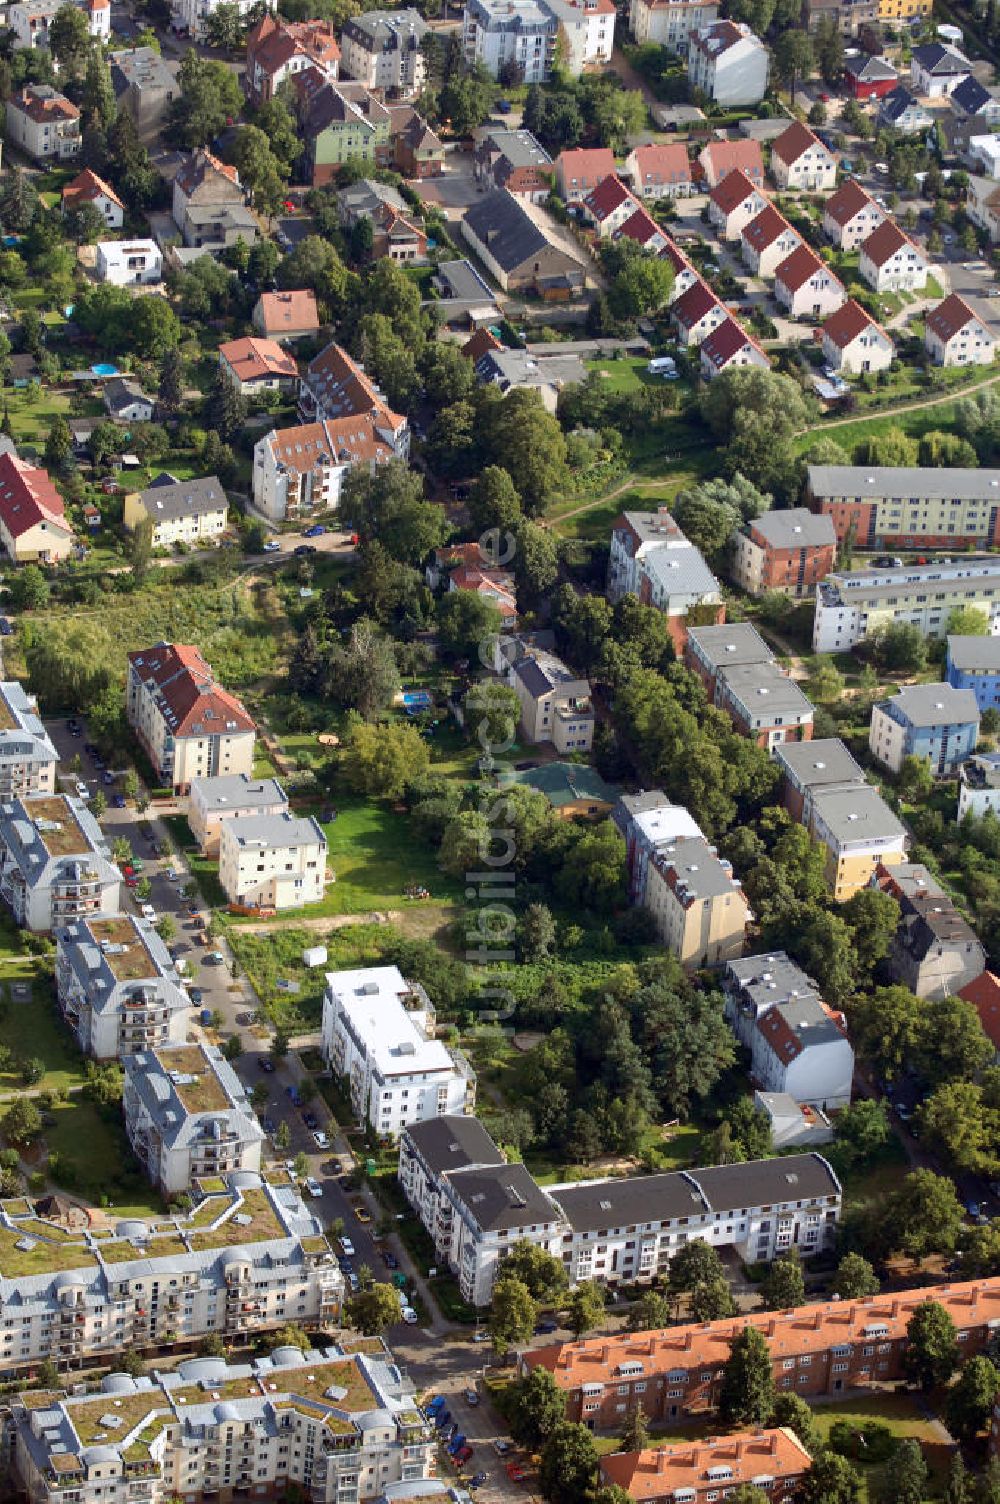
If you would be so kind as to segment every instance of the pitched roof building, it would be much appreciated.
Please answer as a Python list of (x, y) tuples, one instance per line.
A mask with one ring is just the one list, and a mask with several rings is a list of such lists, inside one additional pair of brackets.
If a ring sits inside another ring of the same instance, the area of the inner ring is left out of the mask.
[(14, 563), (35, 562), (58, 562), (68, 556), (74, 543), (74, 534), (65, 513), (64, 503), (45, 469), (33, 466), (12, 453), (2, 453), (0, 457), (0, 546)]
[(263, 391), (295, 391), (298, 384), (298, 372), (294, 358), (275, 340), (256, 337), (245, 337), (219, 345), (219, 365), (240, 394), (251, 395)]
[(293, 340), (314, 335), (319, 331), (319, 320), (315, 293), (310, 289), (299, 289), (267, 292), (262, 292), (254, 307), (252, 318), (254, 326), (266, 338), (279, 341)]
[(600, 1458), (599, 1471), (601, 1482), (622, 1488), (637, 1504), (664, 1504), (667, 1500), (704, 1504), (741, 1485), (764, 1487), (778, 1500), (785, 1500), (813, 1465), (811, 1456), (792, 1430), (785, 1427), (650, 1448), (639, 1452), (620, 1452)]
[(113, 188), (88, 167), (63, 188), (61, 201), (63, 212), (68, 213), (79, 209), (89, 203), (102, 217), (108, 228), (121, 228), (124, 217), (124, 204)]
[(850, 299), (827, 318), (822, 326), (822, 347), (826, 363), (834, 370), (860, 374), (888, 369), (896, 352), (892, 341), (885, 331), (856, 300)]
[(195, 646), (162, 642), (150, 648), (129, 653), (126, 698), (126, 716), (153, 763), (157, 776), (183, 792), (194, 778), (252, 771), (256, 725), (239, 699), (221, 687), (205, 659)]

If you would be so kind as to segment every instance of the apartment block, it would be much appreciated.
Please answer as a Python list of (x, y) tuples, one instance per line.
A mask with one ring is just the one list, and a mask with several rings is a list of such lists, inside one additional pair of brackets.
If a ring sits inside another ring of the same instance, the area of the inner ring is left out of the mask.
[(718, 20), (720, 7), (716, 0), (631, 0), (629, 12), (629, 27), (639, 45), (655, 42), (684, 58), (687, 54), (692, 34), (713, 24)]
[(528, 130), (486, 129), (475, 151), (474, 170), (477, 181), (490, 188), (504, 188), (513, 193), (526, 196), (536, 203), (543, 203), (551, 191), (552, 161), (548, 153)]
[(0, 801), (8, 801), (17, 796), (38, 793), (54, 793), (58, 754), (40, 717), (35, 697), (26, 692), (17, 680), (0, 681)]
[(766, 47), (748, 26), (728, 20), (720, 20), (701, 28), (689, 36), (688, 51), (688, 77), (691, 87), (702, 92), (717, 105), (732, 107), (757, 105), (767, 90), (769, 55)]
[(553, 653), (535, 650), (523, 656), (509, 673), (509, 682), (520, 702), (520, 731), (530, 744), (550, 742), (560, 754), (570, 751), (587, 752), (592, 745), (595, 719), (589, 681), (578, 676)]
[(837, 540), (832, 520), (828, 516), (815, 514), (804, 507), (767, 512), (745, 524), (736, 534), (732, 569), (735, 583), (749, 594), (756, 595), (775, 590), (800, 598), (813, 594), (817, 584), (835, 565)]
[(727, 1017), (738, 1040), (750, 1051), (753, 1084), (764, 1092), (786, 1094), (799, 1104), (807, 1104), (828, 1111), (850, 1104), (854, 1069), (854, 1053), (848, 1038), (843, 1016), (825, 1004), (814, 982), (783, 952), (731, 960), (722, 979)]
[(626, 843), (626, 868), (629, 898), (631, 902), (641, 905), (645, 904), (651, 864), (656, 851), (660, 846), (668, 846), (680, 839), (701, 839), (703, 834), (696, 821), (683, 806), (672, 804), (660, 789), (620, 796), (611, 816)]
[(810, 832), (826, 849), (826, 879), (834, 900), (839, 903), (867, 885), (878, 865), (894, 867), (905, 860), (908, 838), (905, 828), (877, 791), (868, 784), (855, 785), (830, 785), (813, 791)]
[(246, 773), (193, 780), (190, 787), (188, 803), (188, 824), (203, 854), (217, 855), (220, 847), (222, 825), (230, 819), (260, 816), (279, 816), (288, 809), (288, 797), (275, 778), (254, 779)]
[[(915, 1312), (928, 1301), (943, 1305), (954, 1322), (964, 1358), (985, 1348), (992, 1341), (994, 1324), (1000, 1320), (1000, 1278), (919, 1287), (860, 1300), (814, 1303), (782, 1312), (756, 1312), (714, 1322), (684, 1325), (609, 1338), (604, 1336), (536, 1348), (521, 1355), (519, 1364), (522, 1375), (539, 1365), (549, 1370), (567, 1400), (567, 1419), (601, 1430), (619, 1430), (630, 1411), (639, 1407), (652, 1422), (668, 1423), (710, 1414), (717, 1409), (722, 1374), (734, 1338), (749, 1326), (761, 1332), (771, 1353), (773, 1377), (778, 1393), (793, 1392), (806, 1399), (883, 1386), (905, 1378), (906, 1329)], [(788, 1207), (774, 1207), (779, 1216)], [(788, 1166), (790, 1160), (770, 1162)]]
[(741, 1485), (759, 1489), (777, 1504), (792, 1504), (798, 1485), (813, 1465), (811, 1456), (791, 1428), (784, 1427), (651, 1448), (638, 1452), (620, 1452), (600, 1458), (599, 1475), (601, 1483), (622, 1488), (634, 1501), (683, 1501), (687, 1504), (710, 1504)]
[(123, 1113), (128, 1140), (151, 1183), (168, 1197), (190, 1191), (199, 1180), (242, 1171), (259, 1172), (264, 1135), (239, 1077), (217, 1047), (206, 1044), (174, 1043), (130, 1055), (124, 1061)]
[(868, 746), (875, 760), (897, 774), (905, 758), (913, 756), (926, 761), (935, 777), (949, 777), (975, 749), (979, 733), (980, 710), (975, 695), (971, 690), (954, 688), (946, 683), (902, 686), (898, 694), (873, 705)]
[(900, 907), (900, 919), (887, 960), (891, 977), (921, 998), (942, 998), (958, 994), (983, 973), (986, 967), (986, 954), (975, 933), (927, 868), (921, 864), (901, 864), (894, 867), (879, 866), (872, 876), (871, 885), (896, 899)]
[(969, 546), (994, 547), (1000, 544), (1000, 469), (839, 466), (807, 466), (807, 494), (812, 510), (831, 516), (839, 544), (851, 539), (857, 548), (902, 548), (925, 549)]
[(808, 741), (812, 736), (814, 707), (796, 683), (790, 679), (778, 663), (773, 661), (765, 664), (732, 665), (722, 671), (716, 694), (716, 705), (729, 715), (737, 732), (753, 740), (760, 747), (772, 751), (778, 744), (788, 741)]
[(165, 944), (152, 925), (129, 914), (112, 918), (71, 920), (56, 931), (55, 991), (63, 1015), (82, 1051), (99, 1059), (119, 1059), (183, 1040), (192, 1003)]
[(109, 847), (93, 815), (80, 800), (60, 794), (41, 793), (18, 796), (0, 806), (0, 894), (19, 926), (38, 932), (52, 932), (74, 919), (110, 917), (119, 913), (121, 874), (111, 860)]
[(158, 778), (183, 793), (195, 778), (252, 772), (256, 726), (241, 702), (218, 684), (207, 662), (195, 646), (162, 642), (150, 648), (129, 653), (126, 693), (126, 717), (151, 761)]
[(338, 508), (344, 477), (357, 466), (373, 472), (376, 467), (392, 460), (398, 452), (391, 433), (379, 422), (378, 415), (369, 412), (333, 420), (313, 422), (270, 432), (255, 444), (252, 482), (254, 507), (272, 522), (292, 521)]
[(725, 612), (720, 586), (698, 549), (685, 537), (666, 508), (662, 507), (653, 513), (627, 512), (618, 517), (612, 526), (606, 593), (613, 605), (625, 595), (633, 595), (664, 613), (668, 619), (668, 629), (677, 649), (682, 652), (687, 631), (686, 616), (694, 606), (716, 606), (719, 622), (724, 621)]
[[(312, 1330), (337, 1324), (345, 1285), (317, 1218), (305, 1209), (293, 1181), (268, 1183), (253, 1172), (240, 1172), (212, 1184), (193, 1211), (160, 1217), (154, 1222), (122, 1218), (105, 1236), (96, 1237), (89, 1227), (71, 1232), (24, 1203), (10, 1202), (0, 1210), (0, 1249), (28, 1272), (0, 1275), (0, 1371), (13, 1375), (27, 1372), (48, 1358), (61, 1370), (78, 1369), (85, 1360), (119, 1361), (124, 1350), (153, 1354), (162, 1344), (197, 1341), (210, 1332), (242, 1347), (257, 1334), (294, 1322)], [(98, 1428), (108, 1437), (116, 1428), (101, 1424)]]
[(464, 8), (462, 37), (464, 54), (468, 63), (480, 62), (493, 78), (498, 78), (502, 70), (513, 67), (526, 84), (543, 83), (549, 76), (556, 53), (558, 22), (545, 0), (468, 0)]
[[(875, 569), (848, 574), (832, 574), (818, 585), (813, 635), (813, 650), (822, 653), (845, 651), (868, 639), (879, 626), (904, 621), (917, 627), (925, 636), (939, 638), (946, 635), (951, 612), (958, 607), (971, 607), (984, 613), (992, 631), (1000, 613), (997, 591), (1000, 580), (1000, 561), (983, 558), (960, 562)], [(946, 473), (929, 471), (930, 475)]]
[(796, 821), (811, 829), (813, 816), (813, 802), (817, 793), (829, 787), (863, 785), (866, 781), (864, 772), (841, 739), (823, 738), (806, 743), (783, 743), (775, 748), (774, 757), (782, 773), (784, 806)]
[(980, 711), (1000, 706), (1000, 637), (950, 634), (947, 639), (947, 654), (945, 672), (946, 682), (955, 689), (969, 689), (975, 695)]
[(174, 1370), (135, 1380), (120, 1372), (107, 1375), (96, 1388), (77, 1387), (69, 1394), (20, 1395), (9, 1416), (12, 1466), (18, 1489), (33, 1504), (60, 1504), (71, 1490), (83, 1504), (96, 1504), (111, 1491), (161, 1504), (171, 1498), (218, 1496), (276, 1497), (301, 1492), (316, 1504), (395, 1497), (420, 1498), (420, 1481), (433, 1476), (436, 1449), (433, 1429), (416, 1406), (412, 1384), (380, 1339), (345, 1336), (334, 1346), (306, 1351), (284, 1345), (240, 1365), (218, 1358), (187, 1358)]
[(465, 1058), (435, 1038), (435, 1012), (422, 986), (405, 981), (396, 966), (327, 973), (322, 1022), (322, 1051), (331, 1069), (347, 1079), (352, 1107), (359, 1124), (368, 1125), (380, 1138), (395, 1139), (407, 1125), (447, 1114), (472, 1115), (475, 1103), (476, 1077)]
[(650, 859), (644, 902), (656, 923), (658, 938), (689, 970), (719, 966), (743, 952), (747, 928), (754, 916), (732, 867), (700, 833), (697, 837), (683, 836), (670, 843), (657, 846)]
[(957, 813), (957, 819), (960, 824), (968, 814), (979, 819), (988, 812), (1000, 816), (1000, 754), (994, 752), (973, 755), (959, 767), (959, 797)]
[(718, 626), (692, 627), (689, 631), (685, 647), (684, 662), (701, 679), (711, 704), (716, 702), (721, 682), (726, 671), (732, 667), (742, 667), (753, 664), (764, 665), (773, 662), (773, 653), (752, 624), (740, 622)]
[(284, 810), (277, 814), (253, 814), (224, 820), (221, 825), (219, 852), (219, 880), (229, 902), (242, 908), (286, 910), (321, 901), (325, 888), (327, 842), (322, 828), (313, 817), (298, 818)]
[(425, 63), (421, 44), (428, 30), (427, 24), (418, 11), (411, 8), (400, 10), (376, 10), (352, 17), (345, 21), (341, 31), (342, 65), (344, 72), (370, 89), (377, 89), (395, 97), (408, 98), (420, 93), (425, 77)]

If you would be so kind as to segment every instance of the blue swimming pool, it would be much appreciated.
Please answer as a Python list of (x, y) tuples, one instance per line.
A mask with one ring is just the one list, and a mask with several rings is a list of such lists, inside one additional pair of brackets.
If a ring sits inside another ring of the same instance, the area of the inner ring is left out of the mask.
[(403, 691), (402, 700), (404, 706), (407, 710), (426, 709), (431, 708), (433, 702), (430, 693), (426, 691)]
[(116, 365), (108, 363), (99, 363), (91, 365), (91, 370), (93, 374), (99, 377), (115, 377), (118, 373), (118, 369)]

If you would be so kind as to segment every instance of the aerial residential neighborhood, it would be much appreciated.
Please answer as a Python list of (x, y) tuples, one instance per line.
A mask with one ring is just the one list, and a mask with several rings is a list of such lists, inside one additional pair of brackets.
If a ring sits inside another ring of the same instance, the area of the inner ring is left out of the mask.
[(0, 29), (0, 1051), (0, 1452), (7, 1495), (46, 1504), (237, 1504), (250, 1498), (342, 1504), (997, 1504), (1000, 1468), (1000, 14), (977, 0), (431, 0), (380, 11), (324, 0), (14, 0)]

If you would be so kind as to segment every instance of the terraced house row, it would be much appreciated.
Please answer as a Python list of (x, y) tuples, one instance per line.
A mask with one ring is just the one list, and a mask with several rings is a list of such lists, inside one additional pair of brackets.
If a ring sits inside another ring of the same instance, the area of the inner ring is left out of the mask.
[(722, 1373), (734, 1339), (750, 1325), (760, 1331), (768, 1343), (776, 1389), (807, 1397), (830, 1395), (902, 1379), (907, 1325), (919, 1307), (930, 1300), (944, 1306), (954, 1322), (964, 1359), (988, 1345), (1000, 1320), (1000, 1278), (928, 1287), (851, 1302), (831, 1302), (639, 1333), (554, 1344), (521, 1354), (519, 1365), (522, 1375), (539, 1365), (548, 1369), (567, 1399), (567, 1418), (593, 1429), (619, 1428), (628, 1412), (640, 1407), (652, 1421), (676, 1421), (710, 1413), (717, 1408)]

